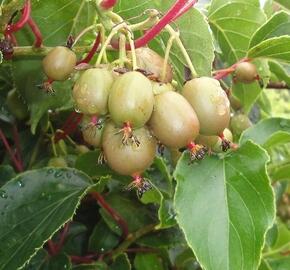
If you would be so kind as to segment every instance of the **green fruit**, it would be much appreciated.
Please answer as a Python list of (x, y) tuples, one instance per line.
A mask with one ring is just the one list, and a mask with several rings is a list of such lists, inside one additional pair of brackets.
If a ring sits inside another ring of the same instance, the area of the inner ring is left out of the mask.
[(119, 126), (123, 126), (124, 123), (129, 122), (134, 128), (138, 128), (144, 126), (149, 119), (153, 111), (154, 97), (150, 80), (140, 73), (132, 71), (119, 76), (114, 83), (110, 92), (109, 99), (109, 110), (112, 120)]
[(230, 119), (230, 103), (226, 94), (221, 87), (219, 81), (212, 78), (206, 77), (202, 77), (200, 78), (196, 78), (189, 81), (184, 85), (182, 94), (186, 98), (193, 108), (196, 113), (200, 123), (200, 133), (204, 135), (217, 135), (221, 134), (224, 129), (228, 126)]
[(54, 157), (50, 159), (48, 163), (48, 167), (68, 167), (68, 165), (66, 161), (63, 157)]
[(136, 53), (137, 63), (138, 68), (142, 69), (148, 72), (153, 73), (153, 75), (156, 79), (165, 83), (168, 83), (172, 81), (173, 75), (173, 69), (171, 65), (169, 64), (166, 65), (166, 74), (164, 80), (162, 80), (162, 74), (164, 62), (164, 58), (163, 58), (158, 54), (149, 48), (147, 47), (144, 47), (136, 49)]
[(231, 119), (231, 124), (230, 122), (231, 129), (235, 135), (240, 136), (244, 130), (245, 130), (252, 126), (252, 124), (250, 120), (246, 115), (242, 114), (240, 114), (233, 116)]
[(15, 89), (13, 89), (8, 92), (6, 100), (6, 103), (9, 110), (18, 120), (23, 120), (28, 117), (29, 113), (28, 112), (28, 107), (26, 106), (21, 98), (17, 92), (17, 90)]
[(213, 148), (218, 142), (219, 141), (219, 137), (217, 136), (198, 135), (198, 136), (195, 141), (198, 144), (205, 146), (209, 148)]
[(149, 131), (146, 127), (144, 127), (134, 130), (134, 134), (138, 139), (140, 143), (138, 147), (134, 144), (122, 144), (122, 134), (118, 133), (119, 129), (113, 122), (108, 122), (105, 126), (103, 134), (103, 138), (102, 145), (105, 157), (109, 165), (113, 170), (122, 175), (131, 175), (141, 173), (150, 167), (154, 159), (156, 151), (156, 141)]
[(46, 56), (43, 60), (43, 63), (42, 61), (44, 71), (48, 78), (57, 81), (63, 81), (67, 79), (73, 71), (75, 66), (77, 62), (77, 58), (74, 52), (68, 48), (62, 46), (58, 46), (51, 50)]
[[(214, 152), (218, 153), (225, 152), (222, 149), (222, 139), (220, 137), (216, 137), (217, 139), (217, 141), (215, 145), (211, 147)], [(230, 142), (233, 142), (233, 136), (232, 132), (228, 129), (226, 129), (223, 131), (224, 139)]]
[(81, 123), (82, 129), (82, 133), (84, 141), (88, 144), (95, 147), (100, 147), (101, 143), (102, 135), (103, 131), (103, 127), (99, 127), (89, 122), (91, 122), (90, 117), (87, 117), (85, 116), (82, 121), (82, 125)]
[(174, 86), (173, 88), (172, 84), (168, 83), (161, 83), (152, 81), (153, 92), (155, 96), (156, 95), (157, 95), (167, 91), (174, 91)]
[(81, 112), (85, 114), (96, 115), (103, 115), (107, 113), (108, 107), (108, 100), (110, 88), (112, 87), (113, 81), (113, 77), (112, 72), (106, 69), (102, 68), (93, 68), (85, 71), (80, 77), (75, 84), (73, 90), (73, 96), (75, 103), (77, 107)]
[(190, 142), (196, 138), (199, 132), (199, 121), (195, 112), (185, 98), (181, 95), (176, 92), (168, 91), (156, 96), (155, 97), (155, 104), (153, 113), (149, 122), (149, 125), (153, 133), (158, 139), (163, 144), (169, 147), (176, 148), (180, 148), (186, 146)]
[(83, 145), (77, 145), (76, 148), (77, 153), (82, 154), (84, 154), (90, 151), (90, 150), (87, 146)]
[(249, 62), (242, 62), (237, 65), (235, 71), (235, 77), (237, 81), (248, 84), (254, 82), (257, 78), (258, 73), (255, 65)]

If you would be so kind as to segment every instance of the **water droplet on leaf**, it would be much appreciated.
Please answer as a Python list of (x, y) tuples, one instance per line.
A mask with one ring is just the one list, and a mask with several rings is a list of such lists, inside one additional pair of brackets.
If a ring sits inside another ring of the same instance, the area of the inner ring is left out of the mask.
[(7, 199), (8, 197), (7, 193), (3, 190), (0, 190), (0, 197), (4, 199)]
[(23, 182), (20, 180), (17, 181), (18, 186), (22, 188), (23, 187), (25, 186)]

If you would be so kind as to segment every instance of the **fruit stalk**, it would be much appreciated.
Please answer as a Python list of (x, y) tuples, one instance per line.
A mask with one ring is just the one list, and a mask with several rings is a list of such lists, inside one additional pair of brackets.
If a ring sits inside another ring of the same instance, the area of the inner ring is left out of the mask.
[(29, 26), (35, 37), (34, 47), (36, 48), (40, 48), (42, 45), (43, 40), (41, 32), (34, 20), (30, 17), (27, 22)]
[(228, 68), (224, 69), (218, 70), (214, 73), (214, 79), (219, 80), (220, 80), (231, 74), (233, 72), (234, 72), (237, 65), (244, 62), (249, 62), (253, 60), (249, 58), (244, 58), (240, 60)]

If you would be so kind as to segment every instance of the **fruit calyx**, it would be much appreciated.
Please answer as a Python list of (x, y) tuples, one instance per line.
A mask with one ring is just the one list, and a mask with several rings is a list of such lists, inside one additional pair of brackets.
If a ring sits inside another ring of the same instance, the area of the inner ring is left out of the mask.
[(133, 177), (133, 181), (126, 187), (126, 190), (130, 191), (134, 189), (136, 189), (138, 197), (141, 198), (144, 194), (147, 191), (153, 188), (150, 182), (149, 181), (138, 174), (135, 174), (131, 177)]
[(140, 142), (137, 137), (133, 134), (133, 129), (131, 124), (129, 123), (131, 122), (126, 122), (123, 124), (123, 128), (120, 130), (119, 130), (117, 134), (119, 133), (123, 133), (122, 142), (123, 145), (128, 145), (130, 143), (138, 147), (140, 146)]
[(188, 151), (190, 155), (190, 161), (192, 162), (196, 160), (203, 160), (205, 157), (208, 151), (208, 150), (205, 146), (197, 144), (193, 143), (195, 142), (190, 142), (187, 146)]

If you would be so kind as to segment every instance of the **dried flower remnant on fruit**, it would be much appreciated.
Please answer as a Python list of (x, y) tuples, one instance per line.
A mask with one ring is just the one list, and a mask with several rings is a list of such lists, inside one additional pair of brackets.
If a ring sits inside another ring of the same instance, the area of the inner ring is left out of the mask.
[(192, 162), (196, 160), (203, 160), (205, 157), (208, 151), (207, 147), (203, 146), (204, 145), (195, 144), (194, 142), (190, 142), (187, 146), (188, 152), (189, 150), (190, 157), (190, 161)]
[(153, 188), (152, 187), (151, 183), (148, 180), (143, 178), (139, 175), (133, 176), (134, 180), (125, 188), (129, 191), (135, 189), (137, 190), (137, 195), (140, 199), (144, 194), (144, 193)]

